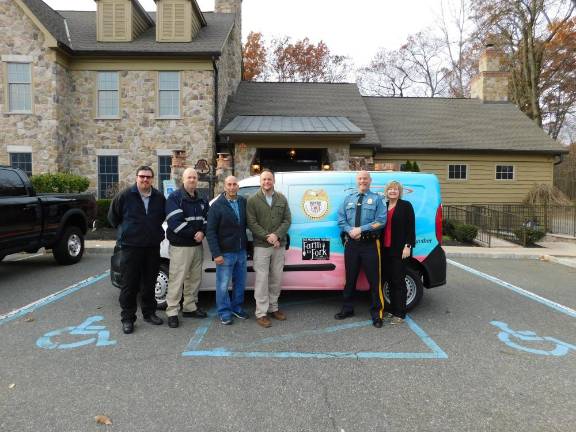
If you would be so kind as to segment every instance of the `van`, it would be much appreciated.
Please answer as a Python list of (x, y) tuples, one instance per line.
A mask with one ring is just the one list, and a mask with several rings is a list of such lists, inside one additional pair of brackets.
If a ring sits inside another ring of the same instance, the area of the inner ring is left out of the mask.
[[(287, 197), (292, 217), (292, 223), (289, 230), (282, 286), (282, 290), (342, 290), (345, 283), (344, 248), (337, 222), (337, 212), (346, 195), (356, 190), (356, 172), (334, 171), (275, 173), (275, 189)], [(413, 203), (416, 219), (416, 243), (412, 257), (408, 259), (406, 280), (407, 288), (407, 309), (411, 310), (421, 301), (424, 289), (444, 285), (446, 281), (446, 257), (441, 245), (441, 232), (442, 210), (439, 182), (434, 174), (405, 172), (371, 172), (372, 180), (371, 191), (383, 194), (386, 184), (394, 179), (404, 186), (403, 198)], [(164, 306), (168, 283), (169, 267), (168, 243), (166, 239), (161, 246), (161, 266), (156, 286), (156, 297), (160, 307)], [(206, 241), (204, 241), (204, 258), (202, 290), (215, 290), (215, 265)], [(259, 176), (254, 176), (240, 181), (239, 195), (248, 198), (259, 189)], [(255, 276), (252, 266), (252, 237), (248, 231), (248, 268), (247, 289), (253, 289)], [(368, 290), (368, 282), (362, 273), (356, 286), (360, 290)], [(388, 288), (385, 284), (385, 299), (389, 300)]]

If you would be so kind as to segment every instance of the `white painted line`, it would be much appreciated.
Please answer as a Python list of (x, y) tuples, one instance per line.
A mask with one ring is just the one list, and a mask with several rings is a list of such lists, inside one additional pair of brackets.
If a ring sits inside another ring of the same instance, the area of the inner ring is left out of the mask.
[(21, 317), (51, 303), (55, 302), (66, 296), (95, 283), (103, 279), (109, 275), (110, 271), (108, 270), (98, 275), (93, 276), (61, 290), (48, 296), (33, 302), (27, 305), (9, 312), (6, 314), (0, 316), (0, 325), (1, 325)]
[(570, 308), (543, 297), (519, 287), (495, 277), (472, 268), (452, 260), (448, 259), (447, 262), (452, 265), (480, 277), (490, 281), (510, 290), (522, 295), (532, 300), (542, 304), (574, 318), (576, 318), (576, 310)]

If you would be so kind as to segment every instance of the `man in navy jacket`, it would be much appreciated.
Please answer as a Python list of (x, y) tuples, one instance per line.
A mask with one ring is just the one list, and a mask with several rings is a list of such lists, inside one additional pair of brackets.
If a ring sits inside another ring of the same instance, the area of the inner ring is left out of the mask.
[(169, 282), (166, 300), (167, 304), (166, 312), (169, 327), (174, 328), (179, 326), (178, 315), (182, 293), (184, 296), (182, 312), (183, 317), (205, 318), (208, 314), (197, 306), (198, 296), (202, 275), (203, 253), (202, 243), (206, 230), (208, 204), (206, 200), (198, 196), (197, 188), (198, 180), (198, 173), (192, 168), (187, 168), (182, 175), (182, 187), (171, 193), (166, 202), (167, 238), (170, 243), (170, 261)]
[[(244, 295), (246, 280), (247, 263), (246, 250), (247, 241), (246, 230), (246, 200), (237, 194), (239, 187), (237, 179), (233, 176), (228, 176), (224, 182), (225, 192), (220, 195), (211, 206), (208, 214), (207, 237), (209, 246), (216, 265), (216, 298), (218, 313), (222, 324), (229, 325), (233, 323), (232, 318), (247, 319), (248, 315), (243, 309)], [(232, 299), (229, 295), (228, 288), (231, 279), (233, 284)]]
[(155, 298), (155, 286), (160, 263), (160, 244), (164, 238), (164, 232), (162, 225), (165, 218), (165, 197), (151, 185), (154, 177), (153, 170), (147, 166), (142, 166), (137, 169), (136, 183), (118, 194), (111, 203), (108, 215), (109, 221), (113, 227), (117, 228), (117, 243), (121, 248), (121, 263), (124, 283), (121, 289), (119, 300), (121, 308), (121, 317), (124, 334), (129, 334), (133, 332), (136, 318), (137, 302), (137, 294), (141, 290), (141, 310), (145, 321), (155, 325), (161, 325), (164, 321), (155, 315), (157, 304)]

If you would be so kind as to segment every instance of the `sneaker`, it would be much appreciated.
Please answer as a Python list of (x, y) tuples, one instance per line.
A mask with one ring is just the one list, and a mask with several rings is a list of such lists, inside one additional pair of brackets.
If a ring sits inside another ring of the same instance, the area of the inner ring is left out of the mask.
[(222, 325), (231, 325), (233, 324), (233, 320), (230, 318), (220, 318), (220, 321)]
[(390, 324), (393, 325), (399, 324), (403, 324), (405, 321), (404, 319), (396, 316), (395, 316), (390, 319)]
[(154, 325), (161, 325), (163, 324), (163, 320), (154, 314), (152, 314), (143, 317), (144, 321)]
[(232, 313), (235, 317), (240, 319), (245, 320), (249, 319), (249, 315), (245, 312), (243, 311), (235, 312), (233, 311)]

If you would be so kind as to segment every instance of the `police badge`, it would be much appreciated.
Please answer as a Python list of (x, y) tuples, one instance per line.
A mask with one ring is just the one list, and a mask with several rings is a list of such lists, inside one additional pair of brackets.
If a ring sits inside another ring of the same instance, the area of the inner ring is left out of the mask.
[(324, 217), (328, 214), (329, 208), (329, 200), (328, 195), (325, 191), (320, 189), (321, 190), (306, 190), (303, 196), (301, 205), (304, 212), (309, 218), (316, 220), (320, 219)]

